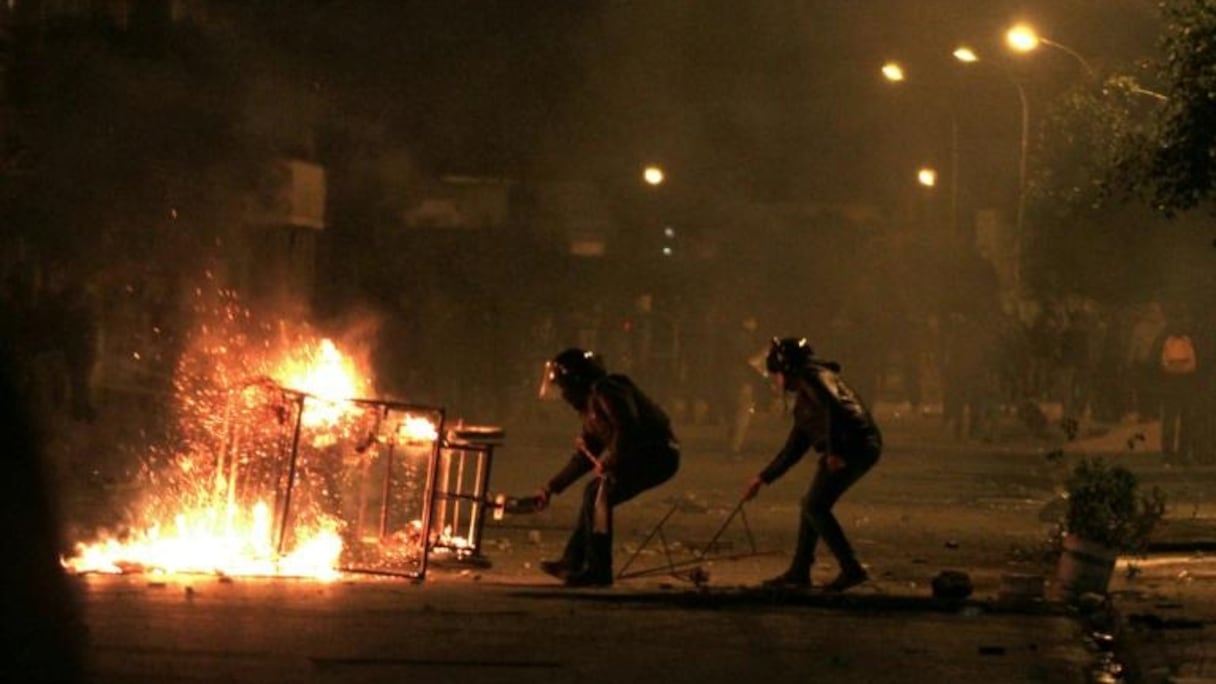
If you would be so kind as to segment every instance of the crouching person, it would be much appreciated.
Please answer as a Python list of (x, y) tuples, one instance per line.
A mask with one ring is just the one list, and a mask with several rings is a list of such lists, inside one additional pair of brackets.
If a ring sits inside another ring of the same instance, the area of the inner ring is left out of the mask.
[(608, 586), (612, 584), (613, 508), (670, 479), (679, 469), (679, 447), (666, 413), (623, 374), (609, 374), (596, 353), (571, 347), (548, 362), (540, 395), (547, 396), (556, 389), (581, 418), (581, 432), (576, 441), (577, 449), (565, 466), (536, 493), (541, 507), (547, 506), (551, 496), (559, 494), (587, 473), (594, 473), (594, 478), (586, 484), (576, 525), (559, 560), (542, 561), (542, 569), (570, 586)]

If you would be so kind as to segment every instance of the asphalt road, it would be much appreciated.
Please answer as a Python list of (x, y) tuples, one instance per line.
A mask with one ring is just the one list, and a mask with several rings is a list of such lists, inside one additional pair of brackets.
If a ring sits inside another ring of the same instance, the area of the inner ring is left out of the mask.
[[(492, 567), (433, 566), (424, 582), (350, 575), (337, 582), (206, 577), (80, 576), (89, 638), (88, 669), (95, 682), (496, 682), (519, 678), (547, 682), (650, 681), (693, 682), (822, 678), (835, 682), (1084, 682), (1095, 660), (1078, 622), (1048, 605), (1007, 611), (993, 602), (1005, 573), (1051, 575), (1045, 551), (1050, 526), (1039, 513), (1052, 498), (1059, 471), (1043, 458), (1053, 445), (948, 445), (929, 423), (889, 426), (887, 452), (877, 468), (843, 499), (836, 510), (874, 580), (841, 597), (757, 591), (758, 581), (783, 569), (792, 545), (799, 499), (810, 479), (811, 463), (801, 464), (744, 508), (748, 527), (736, 516), (703, 566), (710, 578), (701, 588), (665, 572), (663, 544), (653, 542), (634, 557), (632, 569), (659, 569), (599, 590), (567, 590), (536, 570), (538, 560), (558, 555), (577, 502), (577, 491), (564, 495), (546, 512), (488, 523), (482, 549)], [(664, 513), (678, 506), (664, 528), (663, 541), (674, 560), (691, 558), (727, 520), (745, 484), (780, 443), (780, 425), (760, 426), (753, 452), (731, 457), (711, 438), (686, 440), (683, 468), (674, 480), (618, 510), (616, 567), (624, 565)], [(566, 452), (566, 435), (510, 436), (497, 457), (491, 490), (526, 493), (561, 464)], [(943, 604), (930, 599), (932, 577), (949, 568), (970, 573), (977, 589), (970, 603)], [(826, 555), (816, 567), (815, 581), (828, 580), (837, 570)]]
[(91, 578), (85, 583), (90, 634), (89, 669), (97, 682), (500, 682), (521, 679), (548, 682), (666, 682), (789, 681), (798, 676), (837, 682), (1069, 682), (1080, 681), (1089, 661), (1072, 620), (1052, 615), (988, 614), (897, 605), (873, 594), (816, 605), (806, 599), (753, 596), (718, 589), (700, 593), (679, 589), (656, 593), (627, 588), (578, 592), (463, 579), (438, 577), (417, 585), (390, 580), (360, 580), (323, 585), (285, 580), (185, 580), (152, 585), (140, 578)]

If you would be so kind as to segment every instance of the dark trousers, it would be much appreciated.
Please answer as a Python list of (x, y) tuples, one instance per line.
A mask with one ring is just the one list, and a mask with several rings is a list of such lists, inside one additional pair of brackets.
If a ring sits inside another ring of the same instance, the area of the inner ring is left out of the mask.
[(1167, 376), (1160, 383), (1160, 409), (1162, 424), (1162, 437), (1161, 452), (1166, 458), (1179, 457), (1184, 460), (1191, 459), (1195, 440), (1195, 428), (1194, 424), (1196, 417), (1194, 413), (1195, 393), (1199, 388), (1190, 375)]
[(836, 559), (842, 571), (854, 571), (860, 569), (853, 550), (832, 509), (843, 494), (874, 466), (878, 459), (876, 454), (871, 458), (859, 458), (850, 462), (841, 470), (834, 472), (829, 471), (821, 458), (814, 478), (802, 502), (797, 543), (789, 574), (799, 577), (809, 577), (814, 560), (816, 545), (821, 538)]
[[(588, 482), (584, 489), (581, 505), (576, 525), (566, 545), (562, 558), (567, 568), (573, 573), (587, 571), (611, 573), (612, 561), (613, 508), (670, 479), (678, 469), (678, 455), (673, 453), (656, 459), (654, 466), (635, 473), (625, 473), (605, 479), (597, 477)], [(604, 535), (594, 531), (596, 499), (602, 484), (606, 488), (607, 508), (607, 531)]]

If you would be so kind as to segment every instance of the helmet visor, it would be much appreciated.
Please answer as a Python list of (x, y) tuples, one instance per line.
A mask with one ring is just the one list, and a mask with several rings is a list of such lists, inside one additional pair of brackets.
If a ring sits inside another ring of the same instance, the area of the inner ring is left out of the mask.
[(542, 367), (542, 374), (538, 388), (538, 397), (543, 400), (552, 400), (561, 399), (562, 396), (561, 389), (556, 380), (558, 373), (558, 369), (552, 360), (545, 362)]

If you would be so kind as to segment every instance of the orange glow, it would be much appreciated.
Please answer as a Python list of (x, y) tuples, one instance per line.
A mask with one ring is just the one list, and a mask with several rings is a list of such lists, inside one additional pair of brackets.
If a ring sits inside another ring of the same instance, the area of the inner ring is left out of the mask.
[(322, 339), (318, 345), (304, 348), (303, 353), (286, 358), (270, 375), (282, 386), (310, 395), (311, 399), (306, 401), (302, 421), (306, 427), (331, 426), (336, 424), (354, 408), (349, 400), (358, 398), (365, 390), (354, 361), (341, 353), (330, 339)]
[(406, 416), (400, 427), (398, 438), (405, 442), (435, 442), (438, 438), (437, 428), (432, 421), (424, 417), (416, 416)]
[(329, 524), (318, 529), (292, 552), (279, 559), (272, 544), (273, 534), (270, 511), (266, 503), (259, 502), (249, 511), (221, 508), (199, 508), (178, 513), (167, 526), (156, 522), (146, 529), (125, 539), (107, 538), (88, 544), (77, 544), (73, 558), (62, 561), (65, 567), (77, 573), (91, 572), (116, 574), (132, 570), (153, 571), (167, 573), (210, 573), (233, 576), (244, 575), (287, 575), (329, 580), (337, 577), (336, 566), (343, 546), (335, 525)]
[(1026, 24), (1018, 24), (1009, 29), (1006, 34), (1006, 41), (1009, 46), (1016, 51), (1021, 52), (1028, 52), (1037, 48), (1041, 41), (1036, 31), (1030, 26)]
[[(151, 572), (297, 576), (328, 580), (337, 577), (344, 527), (337, 510), (323, 500), (330, 490), (323, 477), (327, 468), (340, 467), (343, 454), (321, 449), (349, 432), (346, 418), (357, 413), (353, 403), (371, 384), (352, 356), (343, 353), (332, 340), (300, 335), (259, 336), (248, 333), (250, 315), (231, 300), (221, 301), (217, 311), (198, 311), (203, 321), (192, 332), (175, 372), (173, 401), (176, 429), (167, 446), (148, 445), (138, 485), (139, 499), (130, 503), (122, 532), (100, 532), (93, 541), (77, 543), (72, 557), (61, 560), (66, 568), (79, 573)], [(275, 493), (282, 491), (286, 470), (281, 435), (289, 433), (296, 420), (310, 431), (312, 448), (307, 458), (301, 457), (297, 485), (288, 526), (277, 519)], [(293, 403), (289, 391), (307, 393), (301, 403)]]

